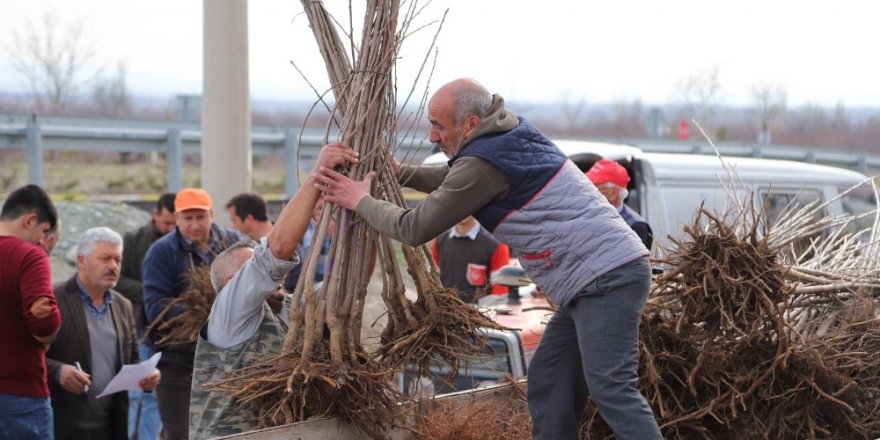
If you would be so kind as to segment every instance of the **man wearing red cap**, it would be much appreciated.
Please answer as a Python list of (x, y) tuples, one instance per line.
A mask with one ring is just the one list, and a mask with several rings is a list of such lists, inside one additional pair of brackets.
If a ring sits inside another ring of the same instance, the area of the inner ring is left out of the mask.
[(621, 165), (614, 161), (603, 159), (597, 162), (585, 174), (601, 193), (618, 211), (629, 226), (635, 231), (649, 251), (653, 243), (653, 233), (649, 225), (643, 217), (623, 203), (628, 194), (627, 185), (630, 179), (626, 169)]
[[(201, 266), (210, 266), (215, 256), (242, 238), (237, 231), (220, 227), (213, 222), (212, 201), (210, 195), (201, 188), (184, 188), (177, 193), (174, 204), (176, 226), (174, 230), (160, 238), (149, 248), (143, 263), (143, 281), (144, 299), (147, 322), (153, 323), (169, 303), (184, 292), (189, 282), (189, 270)], [(160, 417), (169, 440), (188, 438), (188, 417), (195, 344), (176, 344), (172, 346), (156, 346), (157, 336), (150, 333), (147, 343), (155, 350), (163, 352), (158, 366), (163, 379), (157, 390)], [(163, 316), (166, 321), (183, 312), (179, 306)]]

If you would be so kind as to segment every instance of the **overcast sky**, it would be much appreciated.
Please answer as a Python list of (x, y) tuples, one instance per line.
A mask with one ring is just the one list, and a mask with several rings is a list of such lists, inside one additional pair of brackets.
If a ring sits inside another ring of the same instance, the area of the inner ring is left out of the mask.
[[(749, 87), (761, 81), (780, 84), (788, 91), (789, 105), (812, 104), (880, 107), (880, 59), (878, 55), (880, 2), (857, 0), (822, 1), (802, 0), (663, 0), (528, 0), (434, 0), (417, 21), (424, 24), (450, 11), (437, 42), (439, 54), (432, 87), (456, 77), (472, 76), (509, 100), (546, 102), (584, 99), (590, 103), (640, 99), (648, 104), (674, 101), (676, 81), (718, 67), (724, 103), (750, 105)], [(22, 29), (28, 21), (36, 25), (47, 10), (63, 21), (84, 23), (103, 61), (123, 60), (127, 68), (129, 86), (133, 93), (163, 96), (201, 93), (202, 1), (190, 0), (32, 0), (22, 1), (4, 0), (0, 20), (0, 91), (22, 90), (22, 83), (9, 68), (8, 49), (14, 29)], [(313, 92), (289, 64), (295, 61), (319, 87), (326, 87), (326, 76), (312, 36), (298, 0), (249, 0), (251, 94), (258, 99), (313, 98)], [(434, 27), (406, 40), (399, 64), (401, 86), (410, 85), (409, 76), (422, 64)], [(340, 21), (347, 22), (347, 0), (327, 0), (328, 5)]]

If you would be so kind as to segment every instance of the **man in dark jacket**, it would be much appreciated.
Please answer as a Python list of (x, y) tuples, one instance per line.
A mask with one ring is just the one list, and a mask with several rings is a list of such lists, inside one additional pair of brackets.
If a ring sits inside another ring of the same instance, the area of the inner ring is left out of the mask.
[(602, 159), (595, 163), (585, 174), (601, 193), (618, 211), (626, 222), (637, 234), (647, 249), (651, 250), (653, 242), (653, 233), (651, 227), (644, 218), (624, 203), (628, 193), (627, 186), (630, 180), (627, 170), (617, 162), (610, 160)]
[[(121, 274), (116, 290), (127, 298), (132, 304), (138, 339), (138, 351), (141, 359), (149, 359), (153, 354), (153, 350), (142, 340), (146, 325), (142, 280), (142, 265), (149, 247), (157, 240), (175, 228), (174, 207), (175, 193), (163, 193), (152, 210), (150, 222), (136, 230), (125, 234)], [(132, 391), (128, 393), (131, 406), (129, 413), (129, 436), (133, 438), (136, 429), (139, 439), (157, 439), (162, 427), (155, 393), (143, 393), (139, 391)]]
[(125, 233), (121, 274), (115, 290), (124, 295), (132, 304), (139, 336), (142, 336), (146, 318), (144, 310), (142, 275), (142, 265), (149, 247), (157, 240), (174, 229), (176, 225), (174, 215), (175, 210), (174, 205), (175, 193), (163, 193), (152, 210), (150, 222), (136, 230)]
[(639, 323), (650, 289), (649, 251), (586, 177), (548, 138), (529, 122), (506, 109), (502, 97), (491, 94), (473, 79), (458, 79), (440, 88), (429, 101), (430, 138), (450, 159), (447, 165), (407, 167), (391, 162), (400, 182), (429, 194), (415, 209), (404, 208), (369, 196), (374, 172), (358, 183), (330, 169), (319, 169), (316, 186), (324, 191), (326, 201), (353, 210), (380, 233), (408, 245), (419, 245), (442, 233), (467, 215), (473, 215), (486, 229), (518, 255), (525, 272), (558, 306), (529, 365), (528, 403), (533, 423), (533, 439), (578, 439), (578, 423), (589, 395), (618, 439), (661, 439), (661, 434), (650, 406), (638, 390)]
[[(184, 188), (178, 192), (175, 201), (176, 228), (155, 242), (148, 251), (143, 264), (143, 281), (145, 306), (148, 322), (154, 322), (170, 302), (182, 294), (188, 285), (190, 270), (201, 266), (210, 266), (215, 256), (242, 238), (238, 231), (222, 228), (213, 223), (212, 199), (204, 189)], [(164, 379), (157, 390), (160, 415), (168, 440), (184, 439), (188, 437), (189, 423), (188, 419), (191, 381), (195, 348), (195, 343), (161, 347), (156, 346), (157, 336), (150, 333), (148, 342), (156, 350), (162, 351), (159, 367)], [(166, 321), (181, 314), (184, 310), (179, 305), (163, 316)]]
[[(77, 273), (66, 282), (54, 286), (63, 321), (57, 338), (47, 353), (48, 378), (50, 385), (56, 439), (86, 439), (95, 440), (128, 438), (128, 394), (123, 392), (96, 399), (123, 365), (139, 362), (131, 303), (120, 294), (112, 290), (118, 278), (122, 249), (122, 239), (116, 232), (104, 227), (88, 229), (80, 238), (77, 250)], [(152, 390), (159, 382), (160, 372), (156, 370), (139, 382), (142, 390)]]

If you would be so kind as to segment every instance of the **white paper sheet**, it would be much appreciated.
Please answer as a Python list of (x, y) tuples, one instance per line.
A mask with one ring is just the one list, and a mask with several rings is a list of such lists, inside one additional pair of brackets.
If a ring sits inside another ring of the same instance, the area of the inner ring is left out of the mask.
[(99, 398), (121, 391), (136, 390), (140, 390), (139, 382), (149, 376), (156, 367), (161, 356), (161, 352), (157, 352), (151, 357), (142, 363), (123, 365), (122, 369), (111, 379), (106, 388), (96, 397)]

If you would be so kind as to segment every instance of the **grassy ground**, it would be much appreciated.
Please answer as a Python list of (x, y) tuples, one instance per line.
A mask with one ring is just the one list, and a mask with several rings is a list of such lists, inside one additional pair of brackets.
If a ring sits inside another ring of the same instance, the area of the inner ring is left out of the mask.
[[(164, 163), (150, 163), (149, 159), (130, 163), (120, 163), (118, 159), (90, 158), (72, 154), (64, 155), (60, 154), (53, 160), (47, 157), (44, 163), (44, 186), (55, 200), (79, 200), (93, 196), (112, 195), (157, 195), (165, 191), (167, 171)], [(253, 162), (252, 190), (269, 199), (283, 196), (285, 181), (284, 162), (282, 158), (262, 157)], [(4, 158), (0, 162), (0, 200), (4, 199), (11, 191), (27, 183), (28, 178), (27, 163), (22, 160)], [(200, 165), (190, 165), (183, 166), (182, 175), (182, 183), (184, 187), (201, 187)], [(426, 195), (404, 188), (404, 194), (407, 199), (413, 202), (423, 199)], [(301, 172), (300, 179), (305, 178), (305, 173)]]
[[(117, 160), (109, 160), (64, 156), (58, 155), (55, 160), (47, 159), (44, 163), (44, 180), (46, 190), (61, 199), (75, 199), (81, 195), (140, 194), (154, 194), (163, 192), (166, 187), (167, 171), (164, 163), (151, 163), (147, 160), (130, 163), (121, 163)], [(275, 165), (280, 161), (267, 158), (254, 163), (252, 187), (254, 191), (263, 194), (284, 193), (284, 169)], [(0, 198), (4, 197), (12, 190), (27, 183), (28, 175), (26, 162), (18, 160), (4, 160), (0, 170)], [(184, 165), (182, 172), (182, 186), (201, 186), (200, 169), (198, 165)]]

